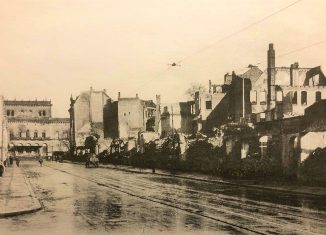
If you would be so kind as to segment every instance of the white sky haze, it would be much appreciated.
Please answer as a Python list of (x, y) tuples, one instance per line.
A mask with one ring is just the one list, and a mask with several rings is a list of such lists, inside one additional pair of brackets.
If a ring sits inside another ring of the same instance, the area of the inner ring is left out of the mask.
[[(208, 49), (192, 54), (228, 35), (239, 30), (292, 3), (297, 0), (150, 0), (0, 0), (0, 92), (8, 99), (51, 99), (53, 103), (53, 116), (68, 118), (69, 94), (77, 95), (91, 86), (95, 89), (106, 89), (111, 98), (116, 99), (118, 90), (124, 96), (133, 96), (137, 93), (143, 99), (155, 99), (155, 94), (161, 94), (163, 102), (171, 102), (185, 100), (184, 93), (191, 83), (197, 82), (207, 86), (209, 78), (214, 83), (222, 83), (224, 74), (233, 70), (240, 71), (249, 64), (262, 63), (259, 67), (264, 70), (266, 66), (266, 53), (269, 43), (274, 43), (276, 56), (326, 39), (326, 0), (303, 0), (278, 14)], [(303, 67), (326, 65), (326, 42), (277, 59), (276, 66), (287, 66), (296, 61)], [(168, 64), (186, 57), (181, 66), (169, 68)]]

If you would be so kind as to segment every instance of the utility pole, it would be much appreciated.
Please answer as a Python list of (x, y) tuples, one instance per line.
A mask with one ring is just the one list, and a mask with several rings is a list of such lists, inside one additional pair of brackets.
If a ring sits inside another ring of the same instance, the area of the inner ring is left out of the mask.
[(243, 112), (243, 116), (242, 114), (244, 121), (245, 119), (245, 97), (244, 93), (245, 91), (245, 87), (244, 89), (245, 84), (244, 79), (245, 79), (243, 76), (242, 81), (242, 100)]
[(4, 135), (4, 120), (2, 120), (1, 125), (1, 162), (5, 161), (4, 160), (4, 139), (3, 141)]
[(172, 136), (174, 133), (174, 125), (173, 114), (174, 116), (173, 111), (173, 107), (171, 104), (171, 116), (172, 120), (171, 118), (172, 124)]

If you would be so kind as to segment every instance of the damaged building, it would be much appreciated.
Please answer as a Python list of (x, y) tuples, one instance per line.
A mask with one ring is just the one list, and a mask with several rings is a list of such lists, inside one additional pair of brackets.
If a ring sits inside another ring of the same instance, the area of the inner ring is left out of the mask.
[(117, 101), (113, 101), (113, 100), (109, 98), (104, 108), (103, 119), (104, 117), (104, 134), (105, 138), (111, 138), (109, 139), (120, 138), (125, 139), (137, 137), (139, 132), (155, 132), (155, 127), (156, 105), (152, 100), (143, 100), (138, 97), (137, 93), (135, 97), (121, 97), (121, 93), (119, 91)]

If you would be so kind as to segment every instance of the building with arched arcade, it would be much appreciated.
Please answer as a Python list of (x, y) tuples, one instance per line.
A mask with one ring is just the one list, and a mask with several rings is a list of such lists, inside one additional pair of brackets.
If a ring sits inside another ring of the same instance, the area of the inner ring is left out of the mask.
[(4, 103), (5, 114), (7, 118), (9, 137), (9, 151), (17, 156), (35, 157), (38, 156), (49, 156), (56, 152), (64, 152), (68, 151), (69, 145), (69, 118), (52, 118), (51, 111), (52, 105), (51, 101), (29, 101), (5, 100)]

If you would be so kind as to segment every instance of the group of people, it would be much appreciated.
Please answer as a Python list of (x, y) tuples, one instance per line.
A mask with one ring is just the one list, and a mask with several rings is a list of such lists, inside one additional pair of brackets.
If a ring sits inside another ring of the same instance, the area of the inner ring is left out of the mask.
[(20, 164), (20, 160), (19, 157), (14, 157), (10, 155), (6, 160), (2, 161), (0, 161), (0, 177), (2, 177), (6, 167), (12, 167), (14, 163), (15, 160), (16, 162), (16, 164), (18, 168)]
[(14, 164), (14, 160), (16, 162), (16, 166), (19, 167), (20, 165), (20, 158), (18, 156), (14, 156), (10, 155), (9, 156), (4, 162), (4, 166), (6, 167), (10, 167)]

